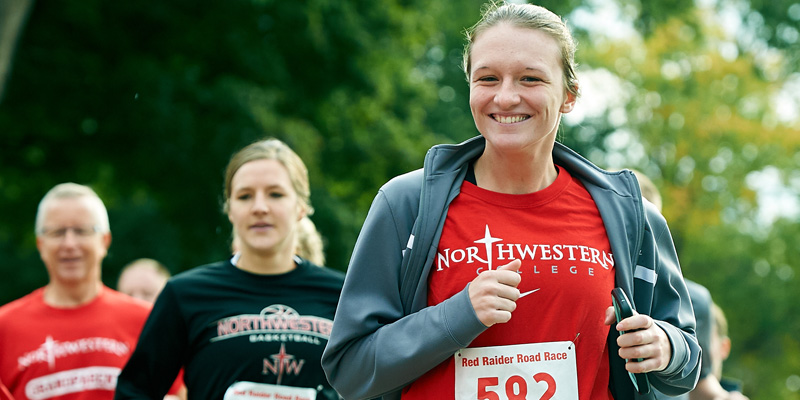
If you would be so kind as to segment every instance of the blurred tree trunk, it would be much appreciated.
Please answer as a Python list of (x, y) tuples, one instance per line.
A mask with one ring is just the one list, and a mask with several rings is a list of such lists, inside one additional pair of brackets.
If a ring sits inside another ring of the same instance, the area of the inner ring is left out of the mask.
[(0, 102), (2, 102), (5, 84), (12, 68), (13, 55), (16, 44), (25, 24), (30, 10), (34, 2), (33, 0), (2, 0), (0, 3)]

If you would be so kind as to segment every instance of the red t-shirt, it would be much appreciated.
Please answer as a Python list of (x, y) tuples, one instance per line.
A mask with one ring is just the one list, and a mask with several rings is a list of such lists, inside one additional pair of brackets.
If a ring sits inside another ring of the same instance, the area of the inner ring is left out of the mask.
[(13, 398), (8, 390), (2, 382), (0, 382), (0, 400), (13, 400)]
[[(559, 167), (559, 174), (555, 182), (545, 189), (531, 194), (511, 195), (485, 190), (465, 181), (460, 194), (450, 205), (438, 249), (438, 253), (429, 278), (428, 305), (436, 305), (458, 293), (483, 270), (498, 268), (514, 259), (522, 259), (520, 271), (522, 279), (518, 288), (523, 296), (516, 301), (517, 307), (508, 323), (496, 324), (477, 337), (468, 347), (506, 346), (529, 343), (574, 342), (579, 399), (610, 399), (607, 339), (609, 327), (604, 324), (605, 311), (611, 304), (610, 292), (614, 285), (614, 262), (605, 228), (596, 205), (584, 186)], [(419, 378), (404, 390), (402, 399), (454, 399), (455, 363), (452, 357)], [(519, 395), (519, 382), (506, 388), (501, 380), (488, 388), (499, 394), (501, 399), (509, 398), (506, 391)]]
[(144, 302), (115, 291), (104, 286), (99, 295), (88, 304), (75, 308), (57, 308), (47, 305), (43, 298), (43, 287), (0, 308), (0, 379), (8, 388), (16, 400), (57, 398), (63, 400), (91, 400), (113, 399), (118, 374), (132, 353), (151, 306)]

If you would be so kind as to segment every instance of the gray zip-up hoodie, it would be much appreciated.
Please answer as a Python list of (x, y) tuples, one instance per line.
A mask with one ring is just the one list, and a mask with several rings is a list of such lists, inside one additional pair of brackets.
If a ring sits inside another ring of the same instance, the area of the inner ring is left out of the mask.
[[(422, 169), (393, 178), (379, 190), (369, 211), (352, 254), (329, 342), (323, 354), (322, 365), (332, 386), (346, 399), (399, 399), (401, 389), (467, 345), (487, 328), (478, 318), (470, 302), (467, 288), (436, 306), (427, 306), (427, 284), (449, 205), (459, 192), (470, 162), (483, 153), (485, 138), (478, 136), (457, 145), (439, 145), (429, 149)], [(652, 204), (643, 202), (637, 180), (629, 170), (609, 174), (566, 147), (556, 142), (553, 152), (554, 161), (582, 182), (594, 199), (603, 219), (615, 259), (616, 285), (623, 288), (639, 313), (650, 315), (666, 333), (672, 345), (672, 358), (665, 371), (647, 373), (653, 387), (666, 394), (677, 395), (691, 390), (697, 382), (700, 364), (700, 350), (695, 335), (695, 320), (670, 233), (665, 220)], [(654, 398), (652, 393), (642, 396), (635, 392), (618, 351), (616, 330), (610, 330), (608, 339), (611, 371), (610, 386), (616, 400)]]

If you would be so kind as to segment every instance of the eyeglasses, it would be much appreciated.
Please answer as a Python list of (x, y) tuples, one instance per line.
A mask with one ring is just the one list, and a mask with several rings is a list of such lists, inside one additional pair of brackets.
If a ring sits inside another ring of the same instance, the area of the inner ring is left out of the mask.
[(61, 239), (65, 238), (68, 232), (72, 231), (75, 237), (82, 239), (90, 237), (99, 231), (99, 227), (95, 226), (74, 226), (70, 227), (48, 228), (42, 229), (40, 233), (43, 236), (49, 239)]

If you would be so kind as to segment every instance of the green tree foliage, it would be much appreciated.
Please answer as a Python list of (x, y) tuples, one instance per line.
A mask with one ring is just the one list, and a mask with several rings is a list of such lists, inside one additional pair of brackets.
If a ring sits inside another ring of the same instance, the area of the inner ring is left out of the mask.
[(773, 47), (784, 50), (784, 54), (792, 60), (785, 65), (789, 72), (796, 72), (800, 71), (798, 64), (800, 60), (800, 3), (793, 0), (751, 0), (747, 3), (734, 0), (722, 0), (716, 3), (717, 11), (733, 8), (740, 10), (743, 15), (742, 22), (746, 29), (741, 30), (744, 34), (739, 36), (739, 41), (743, 47), (751, 46), (756, 42), (762, 41)]
[(1, 291), (4, 302), (40, 286), (46, 279), (34, 247), (33, 218), (38, 200), (54, 183), (73, 181), (92, 185), (106, 201), (111, 217), (114, 242), (105, 266), (105, 282), (113, 284), (120, 266), (135, 258), (148, 255), (164, 262), (176, 272), (224, 257), (228, 252), (230, 225), (220, 211), (223, 168), (232, 152), (258, 138), (274, 136), (287, 141), (307, 162), (311, 176), (315, 220), (326, 239), (330, 265), (343, 270), (367, 207), (378, 187), (391, 176), (419, 167), (425, 150), (438, 140), (424, 124), (427, 109), (435, 103), (435, 88), (411, 73), (426, 53), (427, 40), (435, 34), (436, 18), (418, 3), (402, 1), (366, 2), (187, 1), (123, 3), (90, 0), (83, 2), (37, 2), (18, 51), (14, 74), (0, 113), (3, 143), (0, 149), (0, 203), (4, 213), (0, 230), (3, 276), (13, 276), (16, 284)]
[(791, 187), (800, 152), (800, 125), (795, 121), (783, 122), (772, 103), (785, 78), (785, 65), (792, 57), (779, 57), (769, 61), (758, 56), (764, 53), (741, 48), (738, 57), (730, 58), (720, 49), (731, 40), (707, 10), (693, 8), (660, 22), (649, 35), (623, 41), (595, 38), (591, 47), (582, 47), (586, 70), (603, 70), (620, 80), (625, 112), (620, 117), (591, 122), (592, 126), (575, 126), (576, 137), (565, 139), (600, 147), (589, 151), (594, 161), (611, 168), (634, 167), (644, 171), (658, 183), (664, 198), (664, 213), (671, 227), (685, 275), (709, 288), (715, 300), (727, 311), (734, 348), (724, 371), (744, 380), (746, 392), (754, 399), (797, 399), (797, 387), (787, 383), (797, 379), (798, 317), (795, 295), (800, 289), (796, 259), (797, 222), (790, 219), (765, 220), (752, 181), (764, 170), (779, 171), (783, 184)]

